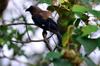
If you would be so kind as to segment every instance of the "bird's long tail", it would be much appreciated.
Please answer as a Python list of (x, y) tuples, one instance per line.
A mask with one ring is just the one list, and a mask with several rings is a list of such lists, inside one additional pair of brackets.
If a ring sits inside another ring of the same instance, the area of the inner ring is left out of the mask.
[(60, 32), (57, 32), (58, 44), (59, 47), (62, 47), (62, 36)]

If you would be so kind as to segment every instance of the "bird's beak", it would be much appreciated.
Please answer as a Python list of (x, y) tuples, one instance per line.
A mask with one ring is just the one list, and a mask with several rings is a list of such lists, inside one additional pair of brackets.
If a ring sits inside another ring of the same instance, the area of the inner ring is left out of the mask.
[(30, 8), (28, 8), (24, 11), (30, 11)]
[(27, 8), (25, 11), (29, 11)]
[(33, 8), (33, 6), (30, 6), (30, 7), (25, 10), (27, 11), (31, 11)]

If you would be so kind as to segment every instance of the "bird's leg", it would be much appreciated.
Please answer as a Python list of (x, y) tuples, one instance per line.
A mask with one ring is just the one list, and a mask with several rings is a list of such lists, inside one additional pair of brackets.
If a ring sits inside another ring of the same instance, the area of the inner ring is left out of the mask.
[(49, 40), (46, 38), (47, 34), (46, 30), (43, 30), (42, 34), (44, 39), (44, 41), (46, 45), (46, 46), (50, 52), (51, 50), (52, 52), (52, 49), (49, 45)]

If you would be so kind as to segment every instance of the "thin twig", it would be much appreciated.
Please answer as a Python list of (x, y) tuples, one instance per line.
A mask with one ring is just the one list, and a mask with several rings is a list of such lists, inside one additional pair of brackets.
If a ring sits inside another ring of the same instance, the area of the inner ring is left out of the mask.
[[(12, 42), (21, 43), (25, 43), (36, 42), (40, 42), (45, 40), (43, 39), (39, 39), (41, 40), (35, 40), (23, 41), (16, 41), (12, 40)], [(1, 26), (6, 26), (19, 25), (36, 25), (32, 23), (13, 23), (11, 24), (0, 25)], [(53, 35), (53, 34), (47, 38), (48, 39), (52, 37)]]
[[(41, 40), (35, 40), (23, 41), (19, 41), (11, 40), (12, 42), (21, 43), (25, 43), (36, 42), (40, 42), (45, 40), (43, 39), (39, 39)], [(53, 35), (54, 34), (50, 35), (50, 36), (45, 39), (47, 39), (51, 38)]]
[(0, 55), (0, 59), (6, 58), (12, 61), (16, 61), (20, 63), (29, 64), (33, 64), (28, 62), (23, 62), (19, 60), (14, 57), (11, 58), (4, 55), (1, 57)]
[(49, 40), (45, 37), (44, 36), (44, 41), (46, 45), (46, 47), (47, 47), (49, 51), (53, 51), (52, 50), (49, 44)]
[(23, 17), (24, 19), (26, 30), (27, 35), (29, 40), (31, 40), (30, 36), (28, 32), (27, 22), (25, 18), (26, 17)]
[(0, 25), (1, 26), (7, 26), (18, 25), (36, 25), (32, 23), (13, 23), (11, 24), (4, 24)]
[(49, 44), (49, 40), (46, 38), (47, 34), (47, 33), (44, 29), (42, 33), (44, 40), (44, 41), (46, 45), (46, 46), (50, 52), (51, 50), (52, 52), (52, 49)]

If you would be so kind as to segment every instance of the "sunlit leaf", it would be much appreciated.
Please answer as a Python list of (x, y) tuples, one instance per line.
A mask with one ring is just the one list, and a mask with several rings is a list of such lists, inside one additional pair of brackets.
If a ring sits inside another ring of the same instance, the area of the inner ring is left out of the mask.
[(39, 0), (40, 3), (44, 3), (51, 4), (51, 0)]
[(98, 29), (98, 27), (94, 25), (88, 25), (84, 27), (83, 26), (82, 31), (83, 32), (82, 36), (85, 36), (91, 34), (92, 32), (96, 32)]
[(66, 8), (62, 6), (48, 6), (48, 10), (54, 11), (55, 9), (59, 15), (60, 16), (62, 16), (62, 14), (66, 14), (67, 12), (67, 14), (71, 12)]
[(84, 7), (86, 6), (78, 5), (74, 5), (72, 8), (73, 13), (74, 12), (77, 12), (84, 13), (88, 11), (88, 8)]
[(64, 0), (60, 0), (60, 3), (64, 3)]
[(4, 45), (4, 41), (1, 37), (0, 40), (0, 45)]
[(100, 11), (92, 10), (88, 11), (93, 14), (95, 17), (100, 18)]

